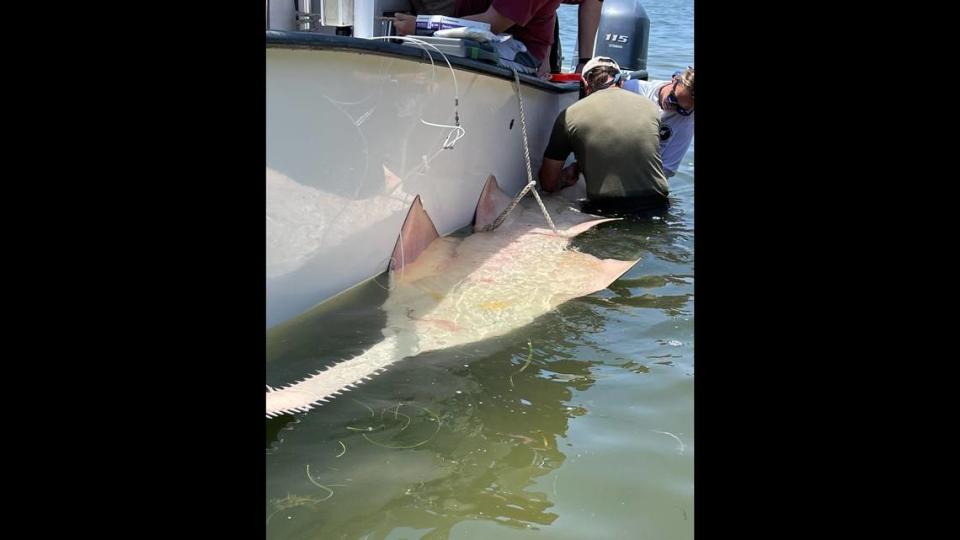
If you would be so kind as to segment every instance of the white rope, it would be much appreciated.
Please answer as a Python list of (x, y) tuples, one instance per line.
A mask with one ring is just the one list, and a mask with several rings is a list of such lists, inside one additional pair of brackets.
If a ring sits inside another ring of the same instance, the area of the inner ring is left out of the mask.
[[(480, 230), (485, 231), (491, 231), (500, 226), (508, 214), (512, 211), (527, 192), (532, 192), (546, 220), (553, 232), (557, 233), (556, 227), (552, 220), (535, 187), (536, 183), (533, 178), (529, 152), (524, 110), (523, 106), (519, 74), (515, 68), (511, 67), (515, 79), (521, 125), (525, 164), (527, 171), (528, 183), (493, 223)], [(379, 36), (366, 39), (381, 39), (385, 40), (396, 39), (410, 42), (418, 46), (426, 52), (432, 66), (433, 62), (432, 54), (424, 47), (429, 47), (437, 51), (447, 64), (452, 76), (455, 89), (454, 103), (455, 125), (438, 124), (420, 120), (423, 124), (431, 126), (451, 129), (440, 149), (429, 159), (425, 159), (421, 166), (410, 173), (425, 167), (444, 149), (452, 149), (456, 143), (465, 135), (465, 129), (460, 125), (458, 108), (459, 104), (459, 89), (454, 70), (445, 54), (433, 44), (407, 36)]]
[(528, 183), (497, 218), (494, 222), (482, 228), (481, 231), (491, 231), (500, 226), (506, 217), (517, 205), (527, 192), (532, 192), (540, 207), (546, 220), (555, 234), (557, 230), (552, 220), (536, 189), (532, 189), (537, 185), (533, 178), (528, 145), (525, 118), (523, 106), (519, 76), (517, 70), (511, 67), (515, 80), (520, 114), (522, 135), (525, 162), (527, 171)]

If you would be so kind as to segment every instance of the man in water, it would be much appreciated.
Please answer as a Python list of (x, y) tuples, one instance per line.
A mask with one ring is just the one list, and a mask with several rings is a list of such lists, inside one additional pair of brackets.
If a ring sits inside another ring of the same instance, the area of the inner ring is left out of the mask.
[[(630, 212), (660, 209), (668, 206), (668, 187), (659, 152), (661, 124), (659, 108), (651, 101), (631, 92), (624, 91), (620, 68), (614, 60), (604, 57), (594, 57), (583, 68), (587, 96), (560, 113), (555, 122), (539, 174), (541, 186), (548, 193), (576, 183), (581, 172), (585, 179), (589, 203), (586, 211), (621, 211)], [(577, 161), (564, 169), (563, 164), (572, 151)]]
[(694, 67), (689, 67), (685, 70), (676, 72), (669, 81), (652, 81), (632, 80), (626, 81), (623, 88), (644, 96), (657, 105), (661, 117), (660, 138), (660, 154), (662, 159), (664, 172), (668, 178), (673, 176), (678, 169), (682, 159), (691, 144), (694, 132)]

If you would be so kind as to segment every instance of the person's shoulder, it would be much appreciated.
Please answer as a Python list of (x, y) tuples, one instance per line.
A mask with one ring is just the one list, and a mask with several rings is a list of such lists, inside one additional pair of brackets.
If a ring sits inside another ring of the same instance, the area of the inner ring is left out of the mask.
[(669, 81), (632, 79), (625, 82), (625, 86), (630, 85), (629, 89), (634, 92), (641, 94), (648, 95), (654, 92), (659, 87), (668, 82)]
[(649, 106), (656, 109), (656, 105), (651, 100), (647, 98), (645, 94), (632, 91), (624, 84), (623, 88), (621, 88), (619, 92), (611, 95), (616, 99), (623, 100), (636, 104), (636, 106), (645, 108)]
[(618, 110), (617, 101), (610, 94), (609, 90), (595, 92), (579, 100), (567, 107), (566, 121), (568, 126), (574, 126), (583, 122), (593, 122), (599, 117), (607, 117), (613, 112)]
[(660, 116), (659, 108), (647, 97), (622, 88), (610, 91), (608, 101), (602, 104), (597, 104), (605, 110), (605, 114), (615, 117), (620, 121), (640, 125), (647, 125), (651, 122), (659, 122)]

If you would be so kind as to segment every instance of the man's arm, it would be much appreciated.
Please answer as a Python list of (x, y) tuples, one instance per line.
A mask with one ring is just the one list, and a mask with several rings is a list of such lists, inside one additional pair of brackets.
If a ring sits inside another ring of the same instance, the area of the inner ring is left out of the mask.
[[(581, 58), (592, 58), (594, 55), (594, 48), (595, 40), (599, 26), (602, 9), (602, 5), (601, 0), (581, 0), (578, 9), (578, 56)], [(584, 63), (577, 62), (576, 73), (581, 73)]]
[(411, 35), (415, 34), (416, 28), (416, 17), (405, 13), (395, 13), (394, 27), (398, 35)]
[[(544, 153), (542, 164), (538, 175), (543, 191), (552, 192), (571, 184), (565, 182), (569, 179), (562, 174), (569, 175), (571, 167), (562, 170), (562, 166), (572, 150), (567, 131), (565, 116), (567, 110), (563, 110), (558, 116), (554, 123), (550, 138)], [(574, 184), (579, 175), (574, 173)]]
[(569, 166), (560, 170), (564, 161), (560, 160), (555, 160), (545, 157), (539, 173), (541, 186), (545, 192), (553, 192), (576, 184), (579, 179), (579, 167), (577, 162), (574, 162)]
[(542, 189), (547, 192), (552, 192), (557, 191), (562, 188), (560, 177), (564, 161), (551, 159), (544, 157), (539, 173), (540, 184)]
[(517, 23), (501, 14), (491, 5), (487, 10), (483, 13), (462, 17), (464, 19), (488, 23), (491, 27), (491, 31), (496, 34), (502, 33), (512, 26)]

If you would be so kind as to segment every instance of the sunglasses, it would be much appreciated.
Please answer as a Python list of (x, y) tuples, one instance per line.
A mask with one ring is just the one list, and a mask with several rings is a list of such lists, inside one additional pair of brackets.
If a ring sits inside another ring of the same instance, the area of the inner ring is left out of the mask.
[(687, 116), (691, 115), (694, 111), (694, 109), (686, 109), (682, 107), (679, 103), (675, 93), (676, 88), (680, 81), (675, 81), (672, 88), (670, 93), (666, 98), (667, 103), (675, 108), (676, 112), (682, 116)]

